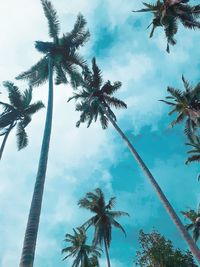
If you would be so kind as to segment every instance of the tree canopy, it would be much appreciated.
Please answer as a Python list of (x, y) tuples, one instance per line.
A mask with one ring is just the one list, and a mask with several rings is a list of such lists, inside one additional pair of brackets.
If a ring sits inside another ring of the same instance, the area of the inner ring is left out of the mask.
[(139, 242), (141, 247), (140, 251), (137, 251), (137, 256), (136, 265), (142, 267), (198, 267), (195, 263), (192, 256), (191, 252), (188, 251), (184, 252), (179, 249), (175, 248), (174, 247), (171, 241), (166, 239), (165, 237), (156, 231), (152, 231), (151, 233), (145, 233), (142, 229), (139, 234)]

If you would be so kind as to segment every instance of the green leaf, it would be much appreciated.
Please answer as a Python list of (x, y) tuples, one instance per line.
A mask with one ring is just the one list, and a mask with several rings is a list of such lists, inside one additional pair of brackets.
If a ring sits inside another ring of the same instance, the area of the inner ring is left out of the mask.
[(45, 15), (48, 21), (49, 31), (50, 38), (51, 37), (55, 39), (53, 40), (57, 40), (60, 28), (59, 21), (57, 15), (57, 13), (50, 1), (45, 0), (41, 0), (44, 12)]
[(4, 81), (6, 82), (3, 82), (4, 87), (8, 90), (8, 94), (9, 100), (12, 105), (17, 108), (22, 108), (22, 95), (18, 87), (13, 84), (13, 83), (9, 81)]
[(19, 122), (17, 125), (17, 131), (16, 135), (17, 139), (17, 144), (18, 150), (20, 150), (24, 148), (28, 145), (28, 138), (27, 133), (26, 133), (22, 122)]

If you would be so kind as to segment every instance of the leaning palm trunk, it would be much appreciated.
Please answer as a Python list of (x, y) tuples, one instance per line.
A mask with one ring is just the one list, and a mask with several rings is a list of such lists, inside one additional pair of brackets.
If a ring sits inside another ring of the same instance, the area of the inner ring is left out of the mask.
[(182, 223), (180, 219), (171, 205), (165, 196), (160, 187), (154, 178), (150, 171), (145, 164), (126, 136), (112, 118), (106, 108), (105, 108), (103, 104), (99, 104), (104, 113), (110, 121), (119, 134), (125, 142), (127, 145), (129, 149), (141, 168), (152, 185), (162, 203), (169, 214), (172, 220), (180, 232), (182, 236), (188, 245), (191, 251), (196, 258), (200, 265), (200, 251), (190, 235)]
[(24, 242), (23, 247), (20, 264), (20, 267), (32, 267), (34, 260), (36, 243), (39, 224), (42, 202), (44, 187), (46, 173), (48, 157), (49, 147), (51, 132), (52, 121), (53, 109), (53, 66), (51, 57), (49, 56), (48, 72), (49, 80), (49, 89), (48, 104), (46, 118), (45, 126), (41, 151), (38, 169), (35, 186), (30, 209), (27, 226), (25, 234)]
[(12, 123), (8, 129), (4, 137), (0, 150), (0, 161), (2, 158), (3, 153), (5, 146), (6, 142), (10, 132), (12, 130), (14, 123)]
[(104, 235), (104, 244), (105, 248), (106, 256), (108, 267), (111, 267), (110, 259), (109, 255), (108, 246), (108, 242), (107, 244), (105, 233)]

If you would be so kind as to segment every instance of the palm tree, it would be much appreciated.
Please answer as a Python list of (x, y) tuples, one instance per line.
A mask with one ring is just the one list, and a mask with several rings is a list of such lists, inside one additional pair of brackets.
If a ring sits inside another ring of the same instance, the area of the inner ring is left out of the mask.
[(120, 211), (114, 211), (112, 210), (115, 205), (116, 199), (115, 197), (112, 197), (106, 205), (105, 200), (105, 198), (103, 193), (101, 189), (97, 188), (94, 193), (92, 192), (87, 193), (85, 197), (80, 200), (79, 199), (78, 205), (82, 208), (84, 208), (91, 211), (91, 212), (95, 214), (95, 215), (91, 217), (88, 221), (87, 221), (82, 225), (87, 229), (91, 226), (95, 226), (95, 232), (93, 240), (93, 244), (95, 247), (98, 243), (102, 246), (103, 241), (105, 243), (104, 244), (106, 255), (108, 266), (109, 267), (111, 266), (110, 262), (109, 253), (109, 249), (112, 237), (112, 226), (113, 226), (120, 229), (125, 234), (126, 234), (124, 229), (116, 220), (116, 218), (126, 215), (128, 215), (128, 213)]
[(190, 209), (190, 210), (185, 212), (183, 211), (181, 212), (185, 217), (191, 221), (191, 223), (187, 224), (186, 227), (187, 230), (192, 230), (193, 234), (193, 238), (195, 242), (197, 242), (199, 238), (200, 234), (200, 207), (199, 205), (197, 212), (194, 210)]
[(45, 126), (37, 175), (30, 211), (25, 235), (20, 264), (21, 267), (32, 267), (34, 259), (37, 236), (43, 195), (44, 186), (46, 173), (49, 147), (52, 125), (53, 103), (53, 75), (55, 72), (56, 78), (55, 77), (56, 84), (67, 83), (68, 79), (66, 73), (70, 76), (71, 82), (74, 86), (77, 86), (79, 75), (76, 66), (82, 66), (85, 64), (83, 60), (76, 51), (88, 41), (89, 32), (85, 30), (86, 22), (82, 15), (78, 15), (77, 20), (72, 31), (63, 35), (60, 39), (58, 36), (60, 29), (60, 25), (58, 19), (57, 14), (50, 1), (46, 0), (41, 0), (44, 12), (48, 22), (49, 30), (49, 36), (54, 40), (51, 42), (45, 42), (37, 41), (35, 46), (38, 51), (43, 53), (44, 55), (40, 61), (33, 66), (27, 71), (19, 75), (16, 79), (24, 79), (34, 86), (38, 86), (42, 84), (47, 80), (49, 80), (49, 89), (48, 102)]
[(187, 136), (192, 136), (197, 130), (200, 126), (200, 83), (199, 83), (194, 87), (191, 86), (186, 79), (182, 76), (183, 83), (184, 85), (185, 91), (182, 91), (178, 89), (172, 88), (174, 87), (168, 87), (167, 91), (171, 94), (165, 98), (168, 100), (159, 100), (161, 101), (171, 106), (172, 106), (172, 110), (169, 112), (169, 116), (175, 113), (178, 113), (178, 115), (174, 121), (172, 121), (171, 125), (172, 127), (179, 123), (181, 123), (185, 120), (186, 120), (185, 127), (185, 132)]
[[(186, 164), (188, 164), (192, 162), (200, 162), (200, 137), (194, 135), (190, 136), (189, 137), (190, 142), (186, 144), (192, 147), (192, 148), (190, 151), (186, 152), (192, 156), (188, 157), (188, 160), (187, 158)], [(199, 177), (198, 180), (200, 177), (200, 175)]]
[(69, 234), (66, 234), (65, 239), (64, 241), (71, 244), (72, 245), (68, 246), (62, 250), (62, 253), (67, 253), (67, 256), (62, 260), (65, 260), (70, 257), (71, 257), (75, 258), (73, 262), (72, 267), (98, 267), (98, 257), (100, 257), (101, 256), (100, 251), (101, 250), (96, 247), (92, 246), (86, 244), (87, 238), (85, 230), (83, 227), (78, 227), (77, 229), (73, 229), (74, 233), (73, 235)]
[(75, 99), (76, 101), (81, 100), (76, 106), (76, 110), (81, 112), (80, 119), (77, 123), (78, 128), (82, 122), (88, 122), (88, 128), (94, 119), (95, 122), (100, 115), (101, 124), (104, 130), (108, 127), (108, 120), (112, 124), (123, 140), (128, 147), (131, 153), (143, 171), (149, 181), (158, 195), (163, 205), (169, 214), (172, 220), (175, 224), (190, 248), (192, 252), (199, 262), (200, 264), (200, 252), (198, 248), (193, 241), (193, 240), (186, 230), (180, 219), (171, 205), (162, 191), (160, 187), (140, 156), (131, 143), (127, 137), (116, 123), (116, 117), (111, 108), (113, 106), (117, 108), (126, 108), (126, 104), (122, 101), (112, 96), (121, 86), (121, 82), (116, 82), (112, 84), (108, 80), (103, 86), (103, 81), (100, 70), (96, 64), (95, 58), (92, 62), (92, 72), (87, 68), (85, 69), (85, 73), (83, 73), (83, 79), (82, 83), (83, 87), (82, 91), (79, 91), (72, 96), (68, 101)]
[(150, 34), (150, 38), (153, 37), (154, 32), (157, 27), (163, 27), (164, 29), (167, 40), (167, 53), (171, 52), (170, 51), (169, 45), (175, 45), (176, 41), (174, 37), (178, 30), (178, 20), (182, 23), (184, 27), (192, 29), (196, 29), (200, 28), (200, 23), (198, 19), (200, 15), (200, 5), (195, 5), (193, 6), (186, 4), (190, 0), (166, 0), (162, 1), (158, 0), (155, 4), (149, 4), (144, 2), (143, 5), (146, 7), (137, 11), (132, 12), (151, 12), (154, 17), (151, 23), (148, 28), (152, 25), (152, 29)]
[(3, 82), (3, 86), (7, 89), (8, 93), (9, 103), (1, 102), (0, 103), (4, 111), (0, 115), (0, 136), (4, 136), (0, 149), (0, 160), (1, 160), (6, 143), (8, 137), (12, 129), (16, 126), (17, 130), (16, 136), (17, 138), (17, 143), (18, 151), (26, 147), (28, 143), (28, 137), (25, 129), (31, 121), (33, 115), (42, 108), (44, 107), (43, 103), (40, 100), (35, 103), (31, 103), (32, 99), (32, 88), (26, 89), (22, 94), (19, 89), (19, 88), (10, 81)]

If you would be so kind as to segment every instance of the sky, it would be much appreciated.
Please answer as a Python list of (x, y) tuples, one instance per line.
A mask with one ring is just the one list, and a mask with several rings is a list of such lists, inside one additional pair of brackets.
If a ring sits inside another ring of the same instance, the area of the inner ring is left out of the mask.
[[(127, 103), (129, 109), (116, 112), (120, 126), (131, 140), (153, 174), (176, 211), (181, 216), (180, 211), (197, 207), (200, 195), (197, 179), (199, 168), (198, 164), (185, 165), (187, 147), (184, 145), (186, 141), (181, 126), (171, 129), (169, 125), (172, 119), (167, 115), (169, 108), (159, 101), (167, 95), (166, 89), (169, 85), (183, 90), (181, 79), (182, 73), (194, 86), (199, 80), (200, 67), (199, 62), (200, 55), (199, 44), (200, 32), (187, 30), (181, 27), (177, 36), (177, 45), (171, 48), (171, 54), (165, 53), (166, 41), (161, 29), (155, 32), (154, 38), (148, 39), (149, 32), (146, 28), (150, 23), (151, 15), (130, 12), (142, 7), (142, 1), (116, 0), (74, 0), (69, 2), (62, 0), (51, 0), (60, 18), (62, 32), (70, 31), (80, 11), (85, 17), (91, 34), (89, 42), (80, 52), (89, 62), (96, 55), (97, 63), (101, 69), (105, 80), (121, 81), (123, 85), (117, 96)], [(67, 103), (67, 99), (72, 95), (71, 86), (55, 86), (54, 113), (52, 134), (42, 211), (34, 266), (42, 267), (71, 266), (71, 261), (62, 261), (61, 249), (66, 245), (63, 241), (65, 233), (72, 233), (72, 229), (82, 224), (91, 214), (77, 207), (77, 203), (86, 193), (100, 187), (104, 192), (107, 199), (115, 195), (117, 199), (116, 209), (128, 212), (131, 216), (118, 219), (127, 231), (126, 239), (122, 233), (114, 229), (110, 251), (112, 267), (135, 266), (135, 253), (138, 248), (138, 233), (141, 228), (146, 232), (156, 229), (167, 238), (172, 240), (177, 248), (186, 249), (186, 245), (165, 211), (155, 193), (120, 138), (111, 125), (107, 130), (102, 130), (99, 123), (94, 123), (88, 130), (84, 124), (78, 129), (75, 124), (79, 117), (73, 102)], [(0, 267), (13, 267), (19, 262), (28, 213), (34, 185), (44, 125), (45, 108), (33, 117), (32, 123), (27, 127), (29, 146), (18, 153), (16, 146), (15, 130), (10, 134), (0, 166)], [(34, 49), (34, 40), (49, 40), (47, 23), (39, 0), (8, 0), (1, 3), (0, 18), (1, 41), (0, 46), (0, 84), (1, 99), (6, 100), (7, 94), (2, 82), (6, 80), (14, 81), (23, 91), (28, 85), (24, 82), (15, 81), (14, 77), (34, 64), (42, 56)], [(47, 99), (47, 84), (34, 89), (34, 100), (42, 100), (46, 105)], [(102, 255), (101, 266), (106, 266), (104, 254)]]

